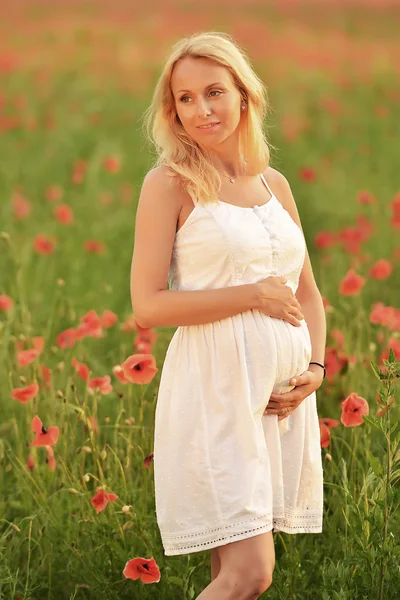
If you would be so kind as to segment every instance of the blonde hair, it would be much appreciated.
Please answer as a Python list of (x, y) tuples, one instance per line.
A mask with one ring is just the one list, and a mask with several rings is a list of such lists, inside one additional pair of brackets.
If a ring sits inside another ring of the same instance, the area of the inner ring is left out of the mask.
[(243, 115), (239, 138), (239, 150), (247, 162), (247, 174), (254, 175), (262, 173), (270, 162), (270, 148), (264, 128), (266, 116), (269, 110), (266, 86), (251, 67), (250, 62), (242, 49), (235, 43), (229, 34), (218, 32), (203, 32), (180, 40), (173, 46), (173, 50), (166, 62), (156, 85), (151, 104), (144, 114), (144, 131), (148, 141), (156, 147), (156, 161), (153, 168), (162, 165), (169, 166), (171, 176), (179, 176), (185, 189), (190, 195), (193, 201), (197, 199), (200, 203), (215, 202), (222, 182), (221, 177), (216, 168), (212, 165), (208, 152), (189, 136), (177, 116), (175, 102), (170, 83), (173, 70), (178, 61), (187, 56), (195, 58), (207, 58), (228, 69), (240, 93), (242, 102), (246, 102), (248, 108)]

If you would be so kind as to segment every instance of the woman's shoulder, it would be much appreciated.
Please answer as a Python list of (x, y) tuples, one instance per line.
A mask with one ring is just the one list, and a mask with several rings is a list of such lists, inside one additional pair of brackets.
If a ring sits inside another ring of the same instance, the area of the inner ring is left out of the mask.
[(145, 175), (146, 178), (150, 178), (158, 180), (159, 179), (163, 179), (167, 177), (171, 178), (176, 177), (177, 174), (167, 165), (161, 164), (163, 165), (156, 166), (150, 169)]
[(163, 164), (150, 169), (145, 175), (145, 179), (157, 185), (157, 184), (165, 186), (168, 185), (168, 188), (177, 191), (182, 191), (182, 181), (177, 172), (167, 165)]
[(268, 166), (264, 172), (263, 173), (264, 177), (266, 178), (268, 183), (274, 184), (278, 186), (279, 187), (283, 185), (288, 184), (288, 182), (286, 178), (281, 172), (276, 169), (269, 166)]

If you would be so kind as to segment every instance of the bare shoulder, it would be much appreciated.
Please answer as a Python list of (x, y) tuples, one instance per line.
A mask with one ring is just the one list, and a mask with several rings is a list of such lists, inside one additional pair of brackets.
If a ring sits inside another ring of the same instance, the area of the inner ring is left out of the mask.
[(268, 166), (266, 170), (264, 171), (264, 175), (271, 187), (275, 186), (282, 187), (289, 186), (289, 183), (286, 177), (280, 172), (276, 169)]
[(182, 188), (180, 181), (180, 179), (175, 172), (166, 165), (162, 165), (149, 170), (145, 176), (143, 181), (143, 185), (160, 188), (165, 190), (166, 193), (175, 192), (180, 192)]
[(296, 203), (289, 183), (286, 177), (281, 172), (271, 167), (267, 167), (263, 174), (275, 195), (285, 209), (300, 228), (302, 229), (300, 218)]

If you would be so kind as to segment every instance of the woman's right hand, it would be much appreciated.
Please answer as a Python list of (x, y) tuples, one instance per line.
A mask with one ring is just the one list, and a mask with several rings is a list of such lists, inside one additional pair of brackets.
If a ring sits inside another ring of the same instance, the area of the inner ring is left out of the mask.
[(257, 304), (256, 308), (262, 312), (272, 317), (285, 320), (295, 326), (301, 326), (301, 320), (305, 319), (301, 311), (301, 306), (290, 287), (286, 284), (288, 279), (284, 276), (270, 276), (254, 284), (257, 286)]

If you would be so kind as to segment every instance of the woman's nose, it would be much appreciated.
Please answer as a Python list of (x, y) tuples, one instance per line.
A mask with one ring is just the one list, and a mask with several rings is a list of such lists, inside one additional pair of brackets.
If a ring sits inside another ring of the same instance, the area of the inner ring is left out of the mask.
[(200, 100), (198, 103), (198, 112), (199, 116), (206, 116), (211, 113), (211, 111), (208, 102), (204, 101), (205, 100)]

